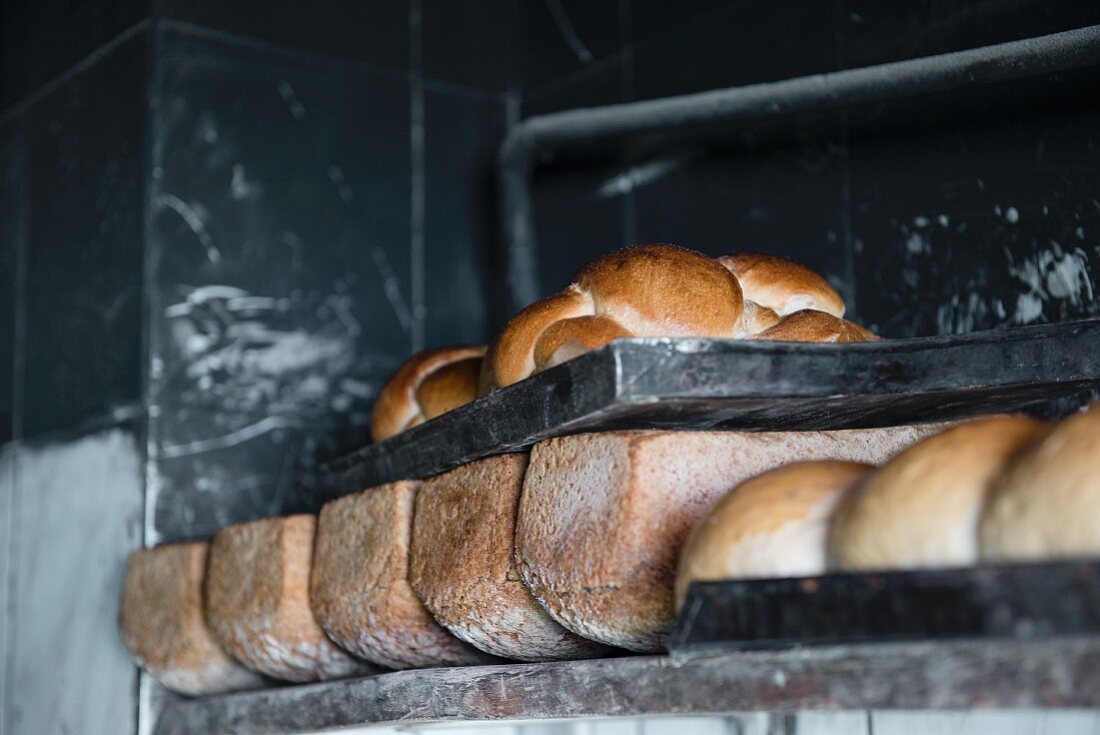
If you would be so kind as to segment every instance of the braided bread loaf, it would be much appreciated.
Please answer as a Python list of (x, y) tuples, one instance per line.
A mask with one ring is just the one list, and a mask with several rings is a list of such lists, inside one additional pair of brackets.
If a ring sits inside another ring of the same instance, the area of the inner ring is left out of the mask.
[(743, 309), (742, 291), (735, 277), (710, 257), (670, 245), (644, 245), (607, 254), (582, 268), (576, 282), (563, 291), (532, 304), (515, 316), (490, 348), (486, 365), (491, 389), (504, 387), (622, 337), (647, 336), (683, 336), (734, 337), (740, 325)]
[(878, 339), (869, 330), (842, 319), (845, 309), (843, 300), (824, 278), (800, 264), (775, 256), (750, 253), (730, 254), (716, 259), (669, 244), (650, 244), (612, 252), (586, 265), (567, 289), (532, 304), (512, 318), (490, 348), (462, 346), (425, 350), (409, 359), (380, 392), (372, 419), (372, 436), (377, 442), (453, 409), (495, 389), (504, 387), (623, 337), (689, 337), (748, 338), (778, 341), (821, 342), (852, 342)]
[(784, 258), (759, 254), (726, 255), (716, 259), (672, 245), (654, 244), (624, 249), (599, 258), (580, 270), (576, 282), (563, 291), (529, 305), (511, 320), (489, 350), (483, 366), (482, 391), (501, 388), (623, 337), (675, 337), (758, 338), (773, 340), (847, 342), (876, 338), (869, 331), (841, 319), (845, 309), (842, 299), (821, 275)]
[(372, 415), (371, 433), (374, 441), (380, 441), (449, 411), (473, 400), (478, 395), (478, 383), (482, 360), (486, 350), (484, 346), (456, 346), (436, 349), (427, 349), (416, 354), (402, 365), (378, 395)]

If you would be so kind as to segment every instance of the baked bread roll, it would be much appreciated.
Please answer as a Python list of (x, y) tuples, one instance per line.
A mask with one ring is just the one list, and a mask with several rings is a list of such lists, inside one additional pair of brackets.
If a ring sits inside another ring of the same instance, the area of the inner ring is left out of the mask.
[(921, 441), (892, 459), (849, 496), (834, 515), (830, 537), (830, 554), (833, 564), (840, 569), (902, 569), (970, 565), (978, 560), (978, 523), (991, 479), (1014, 452), (1034, 437), (1044, 424), (1031, 418), (1002, 416), (972, 420)]
[(439, 623), (461, 639), (492, 655), (529, 661), (589, 657), (601, 652), (602, 648), (567, 631), (552, 620), (523, 585), (515, 568), (513, 533), (527, 459), (525, 454), (507, 454), (473, 462), (424, 482), (417, 497), (412, 540), (411, 582), (414, 590)]
[(1093, 404), (1087, 411), (1062, 420), (1025, 448), (1009, 462), (994, 481), (980, 527), (982, 557), (999, 560), (1029, 560), (1055, 557), (1094, 556), (1100, 553), (1100, 404)]
[(504, 387), (554, 365), (622, 337), (664, 336), (733, 337), (740, 327), (743, 309), (741, 290), (734, 275), (710, 257), (671, 245), (655, 244), (624, 249), (596, 259), (581, 270), (576, 282), (563, 291), (528, 306), (511, 320), (491, 347), (486, 359), (490, 388)]
[(395, 669), (467, 665), (490, 662), (494, 659), (451, 635), (432, 618), (409, 585), (409, 549), (415, 499), (420, 482), (400, 481), (341, 498), (326, 504), (319, 515), (310, 586), (310, 600), (314, 615), (329, 637), (350, 653), (369, 661)]
[(835, 459), (876, 464), (934, 429), (926, 427), (893, 428), (824, 432), (746, 433), (730, 432), (612, 432), (560, 437), (537, 444), (532, 451), (516, 528), (516, 556), (522, 578), (553, 618), (578, 635), (643, 653), (660, 651), (674, 620), (673, 586), (682, 548), (690, 530), (728, 490), (750, 477), (792, 461)]
[(803, 310), (782, 318), (774, 325), (757, 334), (753, 335), (753, 339), (772, 341), (801, 342), (843, 343), (874, 341), (881, 339), (876, 335), (864, 327), (821, 311)]
[(844, 315), (845, 306), (840, 296), (822, 276), (800, 264), (782, 257), (755, 253), (737, 253), (719, 257), (718, 261), (733, 273), (741, 287), (744, 299), (772, 312), (780, 318), (802, 310), (813, 310), (823, 312), (839, 318)]
[(309, 606), (308, 591), (315, 523), (313, 515), (295, 515), (290, 517), (264, 519), (223, 528), (215, 536), (212, 542), (205, 588), (207, 621), (224, 649), (248, 667), (277, 679), (296, 682), (321, 681), (370, 671), (369, 666), (345, 653), (328, 639), (315, 620)]
[(696, 525), (685, 545), (676, 580), (676, 608), (681, 608), (691, 581), (710, 580), (821, 575), (826, 569), (826, 542), (829, 519), (841, 499), (874, 468), (870, 465), (843, 461), (795, 462), (753, 477), (736, 486)]
[(122, 640), (137, 662), (165, 687), (184, 695), (197, 696), (261, 687), (264, 680), (229, 657), (217, 643), (204, 618), (202, 592), (208, 545), (205, 541), (167, 545), (152, 549), (132, 552), (127, 566), (119, 617), (119, 624)]
[(477, 397), (479, 376), (485, 351), (484, 346), (457, 346), (435, 349), (426, 349), (414, 355), (402, 365), (378, 395), (373, 411), (371, 428), (373, 441), (380, 441), (472, 401)]

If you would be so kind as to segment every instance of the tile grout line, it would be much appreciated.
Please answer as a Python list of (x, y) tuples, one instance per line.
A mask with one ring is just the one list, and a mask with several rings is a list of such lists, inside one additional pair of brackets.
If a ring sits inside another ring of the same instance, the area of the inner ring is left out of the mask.
[(4, 704), (0, 711), (0, 735), (5, 735), (11, 731), (12, 711), (11, 683), (14, 675), (15, 645), (17, 638), (15, 630), (15, 610), (17, 585), (19, 525), (15, 519), (19, 510), (19, 457), (22, 450), (25, 374), (27, 276), (29, 252), (29, 208), (28, 203), (29, 177), (25, 175), (27, 166), (27, 150), (20, 129), (19, 136), (19, 152), (15, 168), (19, 172), (18, 181), (20, 206), (16, 221), (15, 306), (13, 338), (12, 395), (12, 441), (8, 446), (11, 458), (11, 485), (6, 506), (7, 531), (6, 536), (7, 550), (6, 563), (2, 580), (6, 594), (2, 635), (3, 657), (0, 662), (0, 700)]
[[(630, 102), (634, 100), (634, 61), (632, 41), (633, 37), (633, 10), (631, 0), (619, 0), (619, 44), (622, 49), (623, 61), (620, 71), (620, 97), (622, 102)], [(624, 194), (622, 200), (623, 236), (623, 247), (630, 247), (638, 243), (637, 232), (638, 227), (637, 202), (635, 191), (637, 185), (632, 185)], [(625, 164), (626, 171), (632, 171), (635, 164), (634, 157), (627, 153)]]
[[(162, 149), (159, 142), (162, 125), (160, 100), (162, 40), (161, 5), (158, 0), (152, 0), (151, 36), (146, 55), (145, 82), (146, 101), (143, 158), (142, 218), (143, 222), (142, 360), (141, 438), (144, 444), (141, 492), (141, 523), (139, 531), (139, 548), (155, 544), (157, 537), (155, 513), (159, 482), (156, 439), (157, 422), (155, 404), (160, 377), (158, 367), (160, 350), (157, 315), (161, 312), (157, 289), (157, 255), (154, 250), (154, 212), (153, 203), (162, 162)], [(155, 725), (151, 678), (139, 667), (135, 678), (133, 734), (140, 735), (151, 733)]]
[(19, 506), (17, 497), (19, 481), (18, 463), (22, 445), (18, 439), (8, 444), (11, 460), (10, 476), (11, 483), (7, 506), (8, 532), (7, 536), (8, 550), (3, 581), (6, 593), (3, 635), (3, 657), (0, 661), (0, 705), (0, 735), (6, 735), (11, 732), (12, 713), (11, 709), (13, 700), (10, 689), (15, 659), (15, 599), (17, 568), (17, 535), (19, 526), (15, 517)]
[(425, 213), (426, 207), (425, 112), (422, 35), (423, 19), (423, 0), (411, 0), (409, 19), (410, 145), (410, 299), (412, 306), (411, 343), (413, 353), (423, 348), (426, 316), (425, 293)]
[(863, 323), (864, 319), (859, 309), (855, 267), (855, 251), (852, 220), (853, 216), (851, 190), (850, 138), (847, 113), (842, 113), (841, 174), (841, 213), (843, 249), (845, 276), (848, 288), (848, 310)]

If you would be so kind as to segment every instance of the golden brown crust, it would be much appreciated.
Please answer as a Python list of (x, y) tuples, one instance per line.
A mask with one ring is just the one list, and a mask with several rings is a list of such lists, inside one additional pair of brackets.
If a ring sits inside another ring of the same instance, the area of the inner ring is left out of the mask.
[(1087, 411), (1064, 419), (1036, 437), (1006, 464), (992, 483), (989, 498), (980, 526), (981, 553), (984, 558), (1000, 560), (1022, 560), (1090, 556), (1100, 555), (1100, 404), (1093, 404)]
[(163, 685), (182, 694), (194, 696), (261, 687), (262, 679), (240, 665), (226, 654), (217, 643), (204, 618), (202, 595), (208, 544), (204, 541), (169, 545), (133, 552), (128, 562), (119, 617), (120, 632), (124, 643), (141, 666)]
[(336, 647), (326, 636), (314, 618), (309, 605), (308, 594), (315, 524), (314, 516), (305, 514), (279, 518), (270, 518), (223, 528), (215, 536), (211, 546), (206, 587), (206, 618), (216, 637), (226, 651), (250, 668), (277, 679), (300, 682), (325, 680), (365, 672), (369, 667)]
[[(482, 385), (483, 392), (515, 383), (537, 372), (620, 337), (668, 336), (734, 337), (739, 331), (743, 307), (740, 286), (729, 271), (707, 256), (669, 244), (635, 246), (606, 255), (585, 266), (578, 275), (577, 282), (562, 292), (530, 305), (511, 320), (491, 348)], [(579, 320), (559, 327), (560, 321)]]
[(603, 316), (583, 316), (558, 321), (550, 325), (541, 335), (536, 344), (535, 353), (535, 362), (543, 369), (547, 369), (582, 354), (596, 349), (616, 339), (634, 336), (611, 317)]
[(824, 573), (826, 565), (826, 531), (829, 518), (842, 497), (874, 468), (869, 464), (839, 461), (794, 462), (750, 478), (733, 489), (695, 527), (685, 546), (676, 581), (676, 605), (679, 610), (692, 581), (761, 577), (804, 576)]
[(477, 396), (477, 380), (481, 362), (486, 350), (484, 346), (454, 346), (450, 347), (423, 350), (413, 356), (402, 365), (378, 395), (373, 409), (371, 430), (374, 441), (380, 441), (470, 401)]
[(480, 371), (483, 360), (484, 348), (481, 355), (456, 361), (443, 366), (426, 377), (421, 383), (416, 392), (416, 401), (425, 420), (430, 420), (476, 399)]
[(733, 273), (739, 282), (746, 299), (771, 309), (782, 317), (804, 309), (826, 312), (838, 318), (844, 315), (845, 306), (840, 296), (825, 279), (815, 272), (793, 261), (781, 257), (756, 253), (736, 253), (719, 257), (718, 261)]
[(458, 637), (492, 655), (523, 660), (543, 660), (586, 657), (598, 653), (602, 648), (573, 634), (553, 622), (522, 583), (515, 567), (513, 532), (528, 457), (522, 454), (507, 454), (473, 462), (424, 482), (418, 494), (413, 527), (410, 573), (411, 586), (437, 621)]
[(772, 341), (799, 342), (843, 343), (878, 341), (879, 337), (869, 330), (861, 326), (820, 311), (802, 310), (782, 318), (776, 325), (752, 336), (752, 339)]
[(888, 462), (844, 502), (834, 516), (829, 542), (832, 565), (842, 569), (912, 568), (970, 565), (978, 559), (977, 523), (992, 479), (1010, 456), (1035, 437), (1044, 425), (1031, 418), (1001, 416), (968, 421), (915, 444)]
[(505, 387), (531, 375), (537, 368), (534, 355), (537, 342), (544, 331), (555, 322), (593, 314), (593, 306), (590, 298), (578, 290), (575, 285), (562, 292), (540, 300), (528, 306), (511, 319), (491, 346), (487, 360), (489, 369), (487, 382), (490, 389)]
[(416, 596), (409, 583), (409, 549), (415, 499), (420, 482), (404, 481), (381, 486), (327, 503), (320, 513), (310, 586), (310, 602), (315, 615), (325, 632), (345, 650), (375, 663), (396, 669), (469, 665), (490, 662), (492, 658), (456, 638), (438, 624)]
[(610, 316), (637, 337), (733, 337), (742, 313), (742, 293), (736, 278), (711, 258), (693, 251), (666, 244), (636, 246), (608, 254), (590, 263), (578, 275), (577, 283), (581, 291), (591, 295), (597, 314)]

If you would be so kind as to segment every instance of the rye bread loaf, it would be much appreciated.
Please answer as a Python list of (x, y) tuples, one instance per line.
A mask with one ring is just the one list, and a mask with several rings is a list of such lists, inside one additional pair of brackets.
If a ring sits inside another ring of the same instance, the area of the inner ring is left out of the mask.
[(420, 483), (416, 481), (401, 481), (377, 487), (327, 503), (319, 515), (309, 598), (315, 617), (330, 638), (346, 650), (369, 661), (395, 669), (466, 665), (489, 662), (494, 659), (452, 635), (435, 621), (409, 585), (409, 549), (415, 499)]
[(412, 531), (411, 586), (437, 621), (459, 638), (492, 655), (528, 661), (587, 657), (597, 654), (603, 647), (573, 634), (553, 621), (523, 584), (515, 566), (513, 535), (527, 461), (526, 454), (506, 454), (473, 462), (423, 482), (418, 494)]
[(369, 665), (352, 657), (329, 640), (314, 618), (308, 602), (308, 592), (315, 524), (313, 515), (296, 515), (287, 517), (263, 519), (220, 529), (212, 541), (206, 584), (206, 617), (223, 648), (248, 667), (277, 679), (296, 682), (318, 681), (369, 672)]
[(724, 495), (745, 479), (793, 461), (828, 459), (876, 464), (938, 427), (929, 426), (823, 432), (746, 433), (729, 432), (614, 432), (560, 437), (540, 443), (533, 449), (517, 521), (515, 540), (517, 560), (523, 580), (554, 619), (575, 633), (607, 644), (642, 652), (661, 651), (674, 619), (673, 585), (682, 546), (693, 525)]
[(205, 541), (167, 545), (131, 553), (127, 567), (119, 617), (119, 628), (124, 643), (138, 663), (165, 687), (182, 694), (194, 696), (235, 691), (263, 686), (262, 678), (240, 665), (221, 649), (204, 619), (202, 586), (205, 573), (208, 545)]

